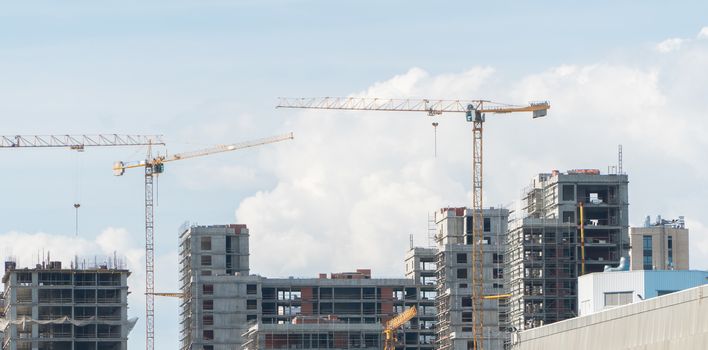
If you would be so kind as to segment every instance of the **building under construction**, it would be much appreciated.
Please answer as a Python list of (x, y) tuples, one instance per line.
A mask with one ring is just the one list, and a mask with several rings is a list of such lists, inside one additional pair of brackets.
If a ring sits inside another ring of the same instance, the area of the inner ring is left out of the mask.
[(4, 336), (1, 349), (13, 350), (126, 350), (128, 335), (136, 320), (127, 321), (127, 299), (128, 291), (127, 280), (129, 271), (114, 263), (88, 267), (75, 264), (69, 269), (63, 267), (60, 261), (49, 261), (32, 268), (17, 269), (15, 262), (6, 262), (4, 275), (2, 280), (5, 286), (3, 297), (5, 301), (4, 312), (6, 319), (0, 319), (0, 327)]
[(534, 177), (530, 186), (523, 190), (521, 201), (515, 219), (510, 221), (509, 234), (509, 272), (511, 293), (510, 306), (511, 323), (514, 329), (523, 330), (559, 321), (577, 316), (577, 277), (584, 273), (599, 272), (607, 265), (616, 266), (629, 250), (628, 221), (628, 177), (624, 174), (601, 174), (597, 169), (580, 169), (562, 173), (555, 171)]
[[(444, 208), (435, 212), (436, 233), (435, 237), (437, 244), (434, 254), (435, 258), (436, 278), (430, 281), (436, 286), (437, 296), (437, 324), (436, 328), (439, 350), (464, 350), (472, 348), (474, 340), (472, 326), (473, 318), (471, 277), (472, 273), (472, 234), (473, 216), (471, 210), (466, 208)], [(499, 296), (508, 292), (506, 281), (505, 263), (507, 226), (509, 213), (507, 209), (488, 208), (483, 210), (484, 219), (482, 248), (483, 254), (483, 293), (487, 296)], [(484, 349), (503, 349), (510, 341), (508, 330), (508, 307), (506, 298), (490, 298), (481, 301), (483, 316), (483, 333)]]
[(345, 273), (321, 274), (314, 278), (269, 278), (248, 274), (248, 229), (243, 225), (185, 226), (180, 235), (180, 270), (183, 298), (181, 312), (181, 349), (228, 350), (242, 348), (340, 348), (380, 347), (383, 343), (382, 324), (395, 315), (415, 305), (419, 315), (403, 326), (398, 337), (401, 344), (400, 350), (432, 350), (435, 342), (434, 326), (436, 318), (434, 278), (420, 282), (411, 278), (371, 278), (371, 271), (366, 269)]

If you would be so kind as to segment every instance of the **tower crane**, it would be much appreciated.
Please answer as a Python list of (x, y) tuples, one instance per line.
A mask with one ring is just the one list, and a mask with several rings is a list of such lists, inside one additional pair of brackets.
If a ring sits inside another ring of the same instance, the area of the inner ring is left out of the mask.
[(473, 328), (474, 350), (482, 350), (484, 345), (482, 300), (487, 299), (483, 294), (483, 208), (483, 126), (486, 114), (503, 114), (519, 112), (532, 112), (533, 118), (545, 117), (550, 106), (548, 101), (534, 102), (524, 105), (513, 105), (484, 100), (397, 99), (346, 97), (317, 97), (315, 98), (280, 98), (277, 108), (321, 109), (328, 110), (390, 111), (395, 112), (424, 112), (431, 116), (438, 116), (444, 113), (464, 113), (467, 122), (472, 123), (473, 140), (472, 179), (472, 241), (472, 290)]
[(397, 341), (396, 333), (399, 328), (417, 315), (417, 311), (414, 305), (412, 307), (399, 314), (385, 323), (383, 332), (385, 337), (384, 342), (384, 350), (395, 350), (395, 345)]
[(154, 177), (164, 172), (164, 163), (238, 150), (293, 139), (293, 132), (286, 134), (232, 144), (215, 146), (210, 148), (175, 154), (171, 156), (152, 156), (151, 147), (148, 147), (147, 156), (144, 161), (125, 163), (120, 161), (115, 163), (113, 167), (114, 175), (119, 176), (123, 175), (126, 169), (144, 167), (145, 213), (145, 225), (146, 281), (146, 350), (154, 350), (154, 295), (180, 297), (181, 293), (154, 293), (154, 213), (153, 200), (154, 196), (153, 185)]
[[(70, 135), (67, 134), (63, 135), (0, 135), (0, 148), (67, 148), (79, 152), (83, 152), (86, 147), (108, 147), (158, 145), (164, 145), (162, 139), (162, 135), (137, 135), (115, 134), (94, 134)], [(78, 236), (78, 211), (81, 205), (78, 202), (73, 205), (76, 213), (75, 222), (75, 227), (76, 233)]]

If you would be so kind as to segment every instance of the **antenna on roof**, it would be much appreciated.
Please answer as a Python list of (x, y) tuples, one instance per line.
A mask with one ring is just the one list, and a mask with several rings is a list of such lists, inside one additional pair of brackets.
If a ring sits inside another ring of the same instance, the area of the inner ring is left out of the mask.
[(623, 174), (623, 155), (622, 144), (619, 144), (618, 147), (618, 174)]

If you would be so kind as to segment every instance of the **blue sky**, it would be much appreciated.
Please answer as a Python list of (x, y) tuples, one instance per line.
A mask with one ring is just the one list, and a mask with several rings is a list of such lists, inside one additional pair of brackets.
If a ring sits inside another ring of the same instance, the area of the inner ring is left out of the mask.
[[(402, 259), (410, 233), (423, 245), (428, 212), (445, 205), (466, 205), (469, 197), (469, 131), (466, 123), (451, 117), (439, 126), (439, 157), (433, 159), (430, 120), (412, 115), (300, 112), (274, 109), (277, 96), (332, 96), (356, 94), (389, 97), (478, 98), (524, 103), (528, 100), (549, 99), (554, 107), (546, 121), (533, 121), (520, 115), (487, 123), (486, 201), (491, 205), (510, 204), (534, 173), (582, 167), (605, 168), (615, 163), (617, 143), (625, 146), (625, 166), (630, 176), (630, 220), (638, 226), (646, 215), (687, 216), (692, 234), (692, 266), (708, 269), (708, 219), (704, 218), (705, 179), (706, 131), (704, 93), (708, 87), (708, 42), (699, 32), (708, 25), (706, 2), (618, 1), (553, 3), (548, 1), (495, 3), (394, 1), (382, 2), (269, 1), (67, 2), (40, 1), (0, 6), (0, 134), (97, 133), (163, 133), (172, 152), (295, 131), (296, 141), (169, 165), (159, 182), (158, 233), (158, 289), (175, 290), (176, 230), (185, 219), (199, 224), (246, 223), (252, 228), (253, 272), (279, 277), (369, 267), (380, 276), (402, 275)], [(142, 261), (142, 177), (139, 169), (116, 179), (109, 168), (115, 160), (141, 160), (143, 149), (91, 149), (81, 155), (61, 150), (10, 150), (1, 152), (0, 253), (31, 264), (39, 245), (62, 251), (55, 254), (106, 254), (116, 249), (136, 265)], [(174, 349), (177, 336), (176, 301), (158, 302), (158, 349)], [(131, 315), (142, 317), (140, 265), (132, 278)], [(144, 323), (140, 322), (129, 338), (131, 348), (142, 347)], [(74, 201), (82, 202), (79, 237), (74, 238)], [(347, 251), (362, 251), (373, 238), (379, 243), (367, 254), (352, 254)], [(289, 263), (270, 261), (266, 248)]]

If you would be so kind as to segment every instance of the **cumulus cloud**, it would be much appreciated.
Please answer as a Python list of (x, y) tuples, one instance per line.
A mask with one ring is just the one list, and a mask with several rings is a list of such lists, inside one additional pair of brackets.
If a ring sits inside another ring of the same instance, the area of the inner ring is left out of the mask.
[[(648, 212), (700, 218), (703, 199), (708, 190), (698, 184), (707, 182), (708, 166), (701, 160), (708, 149), (708, 136), (702, 99), (686, 97), (706, 91), (708, 80), (708, 45), (695, 41), (667, 60), (648, 60), (659, 63), (607, 62), (562, 65), (516, 79), (500, 79), (492, 67), (473, 67), (461, 73), (432, 74), (418, 67), (377, 83), (351, 96), (455, 98), (488, 98), (493, 100), (521, 102), (550, 99), (552, 107), (547, 118), (532, 121), (528, 116), (488, 116), (485, 131), (485, 204), (494, 206), (514, 201), (533, 174), (557, 169), (600, 168), (616, 164), (616, 145), (625, 145), (625, 169), (630, 175), (630, 219), (637, 226)], [(237, 221), (251, 227), (251, 270), (268, 275), (306, 275), (325, 270), (351, 270), (358, 267), (371, 267), (381, 275), (400, 275), (403, 271), (403, 258), (411, 233), (418, 244), (426, 245), (427, 214), (440, 207), (469, 205), (471, 148), (470, 127), (461, 116), (447, 115), (438, 118), (438, 158), (433, 157), (433, 131), (429, 117), (412, 113), (285, 111), (288, 126), (300, 136), (288, 147), (278, 148), (272, 156), (271, 169), (277, 176), (277, 185), (243, 200), (236, 212)], [(706, 227), (696, 222), (691, 232), (693, 242), (703, 242), (708, 236)], [(647, 57), (678, 49), (684, 41), (671, 39), (656, 52), (646, 52)], [(708, 257), (699, 249), (694, 249), (693, 268), (708, 268)]]
[(677, 38), (671, 38), (663, 41), (657, 44), (655, 48), (658, 52), (665, 53), (675, 51), (681, 48), (681, 46), (685, 41), (685, 39)]
[(708, 38), (708, 27), (703, 27), (699, 32), (697, 36), (697, 38), (701, 39), (705, 39)]

